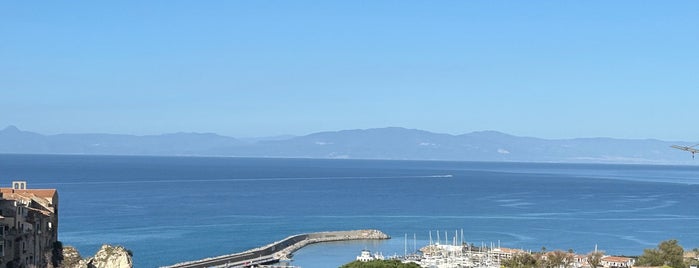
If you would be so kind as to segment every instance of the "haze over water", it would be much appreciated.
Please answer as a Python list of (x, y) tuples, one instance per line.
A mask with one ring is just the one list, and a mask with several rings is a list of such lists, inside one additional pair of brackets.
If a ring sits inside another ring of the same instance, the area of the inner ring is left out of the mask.
[(260, 246), (297, 233), (336, 230), (377, 228), (394, 237), (391, 241), (344, 243), (311, 246), (298, 252), (294, 264), (304, 267), (335, 267), (352, 260), (362, 247), (382, 251), (386, 254), (403, 253), (403, 234), (410, 235), (409, 247), (412, 251), (412, 234), (417, 234), (417, 248), (427, 243), (429, 230), (453, 231), (463, 228), (465, 239), (476, 244), (501, 241), (503, 247), (539, 250), (544, 246), (549, 249), (572, 249), (583, 254), (591, 251), (595, 245), (611, 254), (637, 255), (663, 240), (675, 238), (686, 248), (699, 247), (699, 176), (699, 168), (692, 166), (671, 166), (405, 161), (169, 157), (29, 155), (0, 155), (0, 177), (7, 186), (11, 180), (27, 180), (29, 188), (56, 188), (59, 192), (59, 238), (64, 244), (76, 246), (84, 256), (93, 254), (102, 243), (121, 244), (134, 251), (135, 267), (153, 267), (241, 251)]

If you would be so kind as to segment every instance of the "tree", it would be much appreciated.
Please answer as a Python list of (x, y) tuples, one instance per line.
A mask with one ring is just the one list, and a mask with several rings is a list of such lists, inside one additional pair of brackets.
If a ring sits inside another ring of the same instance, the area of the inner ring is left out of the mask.
[(601, 262), (604, 255), (604, 252), (602, 251), (593, 251), (586, 255), (587, 263), (593, 268), (599, 267), (601, 266)]
[(563, 252), (559, 250), (549, 252), (546, 254), (547, 258), (547, 263), (546, 267), (555, 268), (560, 268), (564, 261), (565, 256)]
[(556, 250), (546, 254), (547, 256), (548, 262), (547, 267), (556, 268), (565, 268), (572, 264), (573, 262), (574, 255), (571, 253), (565, 252), (561, 250)]
[(699, 248), (695, 248), (691, 251), (694, 255), (693, 257), (689, 259), (689, 263), (687, 263), (691, 266), (692, 265), (699, 265)]
[(420, 268), (419, 264), (411, 263), (402, 263), (397, 260), (375, 260), (367, 262), (354, 261), (350, 263), (344, 265), (339, 268)]
[(533, 268), (538, 266), (537, 259), (531, 254), (524, 252), (513, 254), (512, 258), (503, 260), (502, 265), (508, 268)]
[(658, 249), (644, 249), (644, 253), (640, 256), (637, 262), (637, 265), (644, 266), (660, 266), (664, 265), (664, 262), (660, 252)]
[(658, 247), (664, 260), (666, 265), (676, 268), (682, 268), (686, 267), (684, 260), (684, 250), (682, 246), (678, 244), (678, 240), (667, 240), (669, 241), (664, 241), (659, 244)]
[(564, 267), (573, 267), (576, 261), (575, 259), (575, 255), (574, 251), (570, 250), (566, 253), (566, 257), (564, 260), (564, 264), (563, 262)]
[(684, 251), (681, 245), (678, 244), (678, 240), (670, 240), (664, 241), (659, 244), (657, 249), (645, 249), (643, 255), (640, 256), (637, 265), (644, 266), (659, 266), (666, 265), (675, 268), (684, 268), (687, 266), (683, 259)]

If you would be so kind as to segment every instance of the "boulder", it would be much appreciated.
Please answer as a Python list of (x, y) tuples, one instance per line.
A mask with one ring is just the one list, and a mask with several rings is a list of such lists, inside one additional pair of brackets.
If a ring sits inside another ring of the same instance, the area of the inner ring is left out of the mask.
[(63, 252), (63, 260), (60, 267), (67, 268), (133, 268), (132, 252), (121, 246), (103, 245), (93, 257), (82, 259), (76, 249), (72, 247), (64, 247)]

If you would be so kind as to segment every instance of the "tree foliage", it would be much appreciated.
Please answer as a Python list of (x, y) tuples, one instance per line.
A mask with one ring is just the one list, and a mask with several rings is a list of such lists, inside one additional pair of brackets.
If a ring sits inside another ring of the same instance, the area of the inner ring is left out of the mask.
[(339, 268), (420, 268), (419, 264), (411, 263), (403, 263), (397, 260), (375, 260), (367, 262), (354, 261), (350, 263), (344, 265)]
[(683, 268), (687, 267), (683, 257), (684, 251), (681, 245), (679, 245), (677, 240), (668, 240), (660, 243), (656, 249), (645, 249), (643, 255), (640, 256), (636, 264), (640, 266), (661, 266), (666, 265), (675, 268)]
[(531, 268), (538, 267), (538, 260), (531, 254), (523, 252), (513, 254), (512, 258), (503, 260), (501, 264), (505, 267), (510, 268)]
[(601, 266), (601, 262), (604, 255), (604, 252), (602, 251), (594, 251), (587, 254), (587, 262), (592, 268), (599, 267)]
[(557, 250), (546, 253), (547, 259), (545, 266), (551, 268), (561, 268), (559, 267), (565, 268), (571, 265), (574, 261), (574, 254), (560, 250)]

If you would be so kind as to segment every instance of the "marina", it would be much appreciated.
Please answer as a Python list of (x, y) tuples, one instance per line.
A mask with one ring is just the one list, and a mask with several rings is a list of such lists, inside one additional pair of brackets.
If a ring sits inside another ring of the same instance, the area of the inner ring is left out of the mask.
[(442, 236), (440, 231), (436, 231), (437, 241), (432, 240), (432, 231), (429, 232), (430, 240), (429, 244), (417, 250), (416, 239), (416, 234), (413, 235), (413, 252), (408, 252), (408, 234), (404, 235), (404, 255), (395, 255), (388, 257), (384, 257), (380, 252), (372, 254), (369, 250), (365, 249), (361, 251), (360, 255), (355, 260), (365, 262), (375, 260), (399, 260), (404, 263), (414, 263), (426, 268), (459, 268), (463, 267), (480, 268), (493, 268), (500, 267), (502, 258), (511, 257), (509, 249), (504, 250), (498, 245), (492, 244), (488, 247), (484, 245), (477, 247), (464, 241), (463, 234), (463, 230), (459, 231), (455, 230), (452, 237), (445, 231)]
[[(442, 236), (440, 231), (436, 231), (437, 241), (433, 240), (432, 231), (429, 232), (430, 239), (428, 245), (416, 250), (416, 234), (413, 235), (413, 252), (408, 254), (408, 234), (404, 235), (404, 256), (395, 255), (385, 258), (380, 252), (372, 254), (369, 250), (365, 249), (356, 257), (356, 261), (365, 262), (380, 260), (397, 260), (403, 263), (413, 263), (425, 268), (482, 268), (517, 267), (538, 263), (547, 267), (560, 267), (583, 268), (597, 267), (610, 268), (625, 268), (632, 267), (635, 263), (635, 258), (620, 256), (606, 255), (595, 246), (594, 251), (585, 255), (577, 254), (570, 250), (566, 251), (560, 250), (546, 251), (545, 247), (536, 253), (530, 250), (506, 248), (500, 246), (500, 241), (487, 244), (483, 242), (478, 246), (464, 241), (463, 230), (455, 230), (452, 237), (446, 230)], [(590, 258), (598, 258), (594, 267)]]

